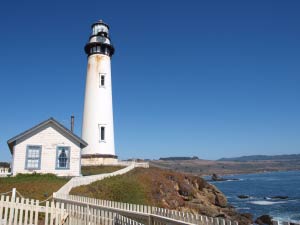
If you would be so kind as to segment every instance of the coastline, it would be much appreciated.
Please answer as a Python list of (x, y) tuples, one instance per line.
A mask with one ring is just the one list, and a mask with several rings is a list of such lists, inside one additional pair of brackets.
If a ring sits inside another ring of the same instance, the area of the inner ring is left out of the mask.
[[(263, 173), (237, 174), (235, 178), (239, 178), (240, 180), (236, 182), (220, 181), (207, 181), (218, 188), (225, 195), (228, 200), (229, 204), (233, 206), (239, 213), (248, 213), (252, 214), (254, 219), (263, 215), (271, 215), (274, 219), (284, 221), (300, 221), (300, 215), (299, 211), (300, 205), (300, 178), (299, 174), (300, 170), (291, 170), (287, 171), (270, 171)], [(241, 198), (238, 196), (246, 196), (245, 198)], [(285, 196), (284, 198), (276, 197), (278, 196)]]
[[(274, 173), (285, 172), (296, 172), (300, 171), (300, 169), (293, 169), (289, 170), (277, 170), (261, 171), (246, 172), (234, 173), (220, 173), (216, 175), (225, 176), (232, 176), (243, 175), (260, 174)], [(211, 174), (203, 174), (205, 175), (200, 175), (200, 176), (204, 177), (208, 176), (206, 177), (211, 177)], [(214, 181), (217, 182), (223, 182), (221, 181)]]

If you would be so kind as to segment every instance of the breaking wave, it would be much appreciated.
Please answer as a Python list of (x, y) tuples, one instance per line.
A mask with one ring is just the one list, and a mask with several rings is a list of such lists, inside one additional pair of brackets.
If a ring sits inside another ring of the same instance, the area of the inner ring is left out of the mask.
[(277, 202), (273, 201), (266, 201), (263, 200), (259, 201), (250, 201), (249, 203), (256, 205), (271, 205), (280, 204), (287, 203), (287, 201), (275, 201)]

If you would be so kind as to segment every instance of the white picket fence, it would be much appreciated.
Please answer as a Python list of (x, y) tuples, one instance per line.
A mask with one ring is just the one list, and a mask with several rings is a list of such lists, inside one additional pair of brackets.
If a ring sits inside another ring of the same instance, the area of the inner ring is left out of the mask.
[[(102, 218), (103, 224), (108, 225), (144, 225), (142, 224), (151, 225), (179, 224), (186, 225), (238, 225), (238, 222), (216, 217), (215, 218), (202, 215), (185, 212), (181, 212), (176, 210), (170, 210), (162, 208), (149, 206), (110, 201), (84, 197), (80, 196), (57, 194), (53, 195), (56, 201), (64, 203), (66, 205), (70, 205), (74, 207), (79, 204), (85, 209), (86, 214), (81, 216), (85, 221), (89, 221), (92, 224), (97, 224), (97, 215), (101, 215), (98, 219)], [(286, 221), (281, 221), (273, 220), (273, 225), (300, 225), (300, 222), (298, 223)], [(85, 218), (87, 214), (90, 218)], [(73, 212), (75, 216), (76, 218), (76, 213)]]
[(135, 168), (139, 166), (138, 164), (133, 162), (127, 167), (117, 171), (110, 173), (101, 174), (88, 176), (79, 177), (75, 177), (73, 178), (62, 187), (59, 189), (57, 193), (66, 194), (67, 194), (74, 188), (83, 185), (87, 185), (94, 182), (110, 177), (124, 174)]
[[(102, 218), (106, 218), (107, 225), (113, 225), (114, 218), (116, 218), (116, 215), (121, 215), (139, 222), (143, 224), (154, 224), (154, 225), (158, 224), (162, 225), (167, 224), (175, 224), (190, 225), (194, 224), (203, 225), (238, 225), (237, 221), (232, 221), (221, 218), (213, 218), (197, 214), (190, 213), (149, 206), (110, 201), (97, 199), (71, 195), (67, 195), (59, 193), (54, 193), (54, 199), (59, 202), (64, 203), (67, 207), (67, 211), (69, 212), (68, 207), (75, 207), (79, 205), (84, 208), (86, 220), (88, 220), (90, 224), (97, 224), (94, 220), (96, 219), (98, 214), (102, 215)], [(76, 216), (76, 212), (75, 214), (71, 212), (70, 214)], [(70, 216), (71, 219), (74, 216)]]
[(64, 208), (64, 203), (56, 202), (58, 203), (51, 202), (51, 204), (47, 201), (45, 206), (41, 206), (39, 200), (27, 199), (16, 197), (16, 198), (8, 196), (1, 195), (0, 202), (0, 225), (37, 225), (42, 223), (41, 220), (44, 220), (43, 225), (63, 225), (67, 221), (68, 215)]

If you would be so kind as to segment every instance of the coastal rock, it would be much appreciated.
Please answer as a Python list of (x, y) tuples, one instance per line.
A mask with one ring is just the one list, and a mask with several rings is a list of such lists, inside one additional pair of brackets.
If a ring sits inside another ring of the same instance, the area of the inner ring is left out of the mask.
[(227, 180), (221, 177), (216, 174), (213, 174), (211, 178), (213, 182), (214, 181), (225, 181)]
[(247, 199), (251, 196), (245, 195), (238, 195), (238, 198), (243, 199)]
[(224, 195), (224, 194), (219, 191), (215, 191), (214, 193), (216, 197), (215, 204), (216, 205), (222, 207), (226, 207), (227, 205), (227, 199)]
[(288, 196), (273, 196), (269, 198), (276, 200), (277, 199), (283, 200), (284, 199), (288, 199)]
[(249, 213), (243, 213), (242, 212), (241, 217), (245, 218), (242, 220), (246, 220), (251, 221), (253, 220), (253, 215)]
[(240, 180), (236, 178), (227, 179), (220, 176), (216, 174), (214, 174), (211, 176), (211, 180), (213, 181), (217, 181), (215, 182), (220, 181), (236, 181)]
[(256, 225), (257, 224), (262, 225), (272, 225), (272, 217), (268, 215), (263, 215), (259, 217), (255, 220)]

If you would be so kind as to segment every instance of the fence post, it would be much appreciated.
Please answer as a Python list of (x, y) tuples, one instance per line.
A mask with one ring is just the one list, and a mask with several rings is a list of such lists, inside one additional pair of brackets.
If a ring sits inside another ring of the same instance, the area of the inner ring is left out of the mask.
[(16, 188), (13, 188), (12, 190), (12, 194), (11, 201), (14, 202), (15, 202), (16, 196)]
[[(10, 225), (12, 223), (14, 215), (14, 210), (15, 210), (13, 205), (12, 205), (10, 210), (9, 221), (8, 221)], [(15, 203), (16, 201), (16, 188), (13, 188), (12, 190), (11, 203)], [(0, 220), (2, 219), (1, 217)]]
[(152, 216), (150, 214), (148, 220), (148, 225), (152, 225), (154, 221), (153, 220)]

